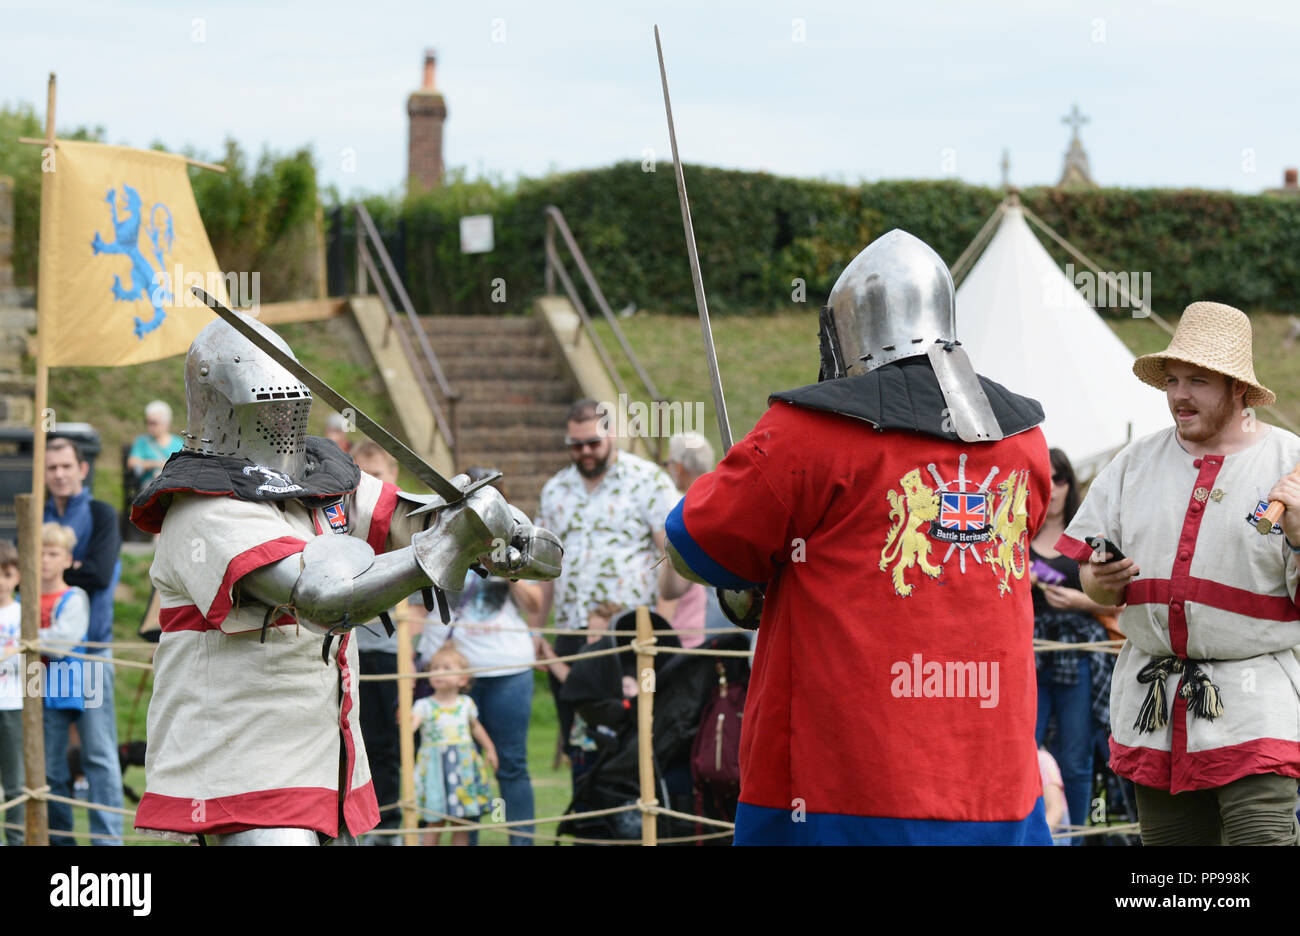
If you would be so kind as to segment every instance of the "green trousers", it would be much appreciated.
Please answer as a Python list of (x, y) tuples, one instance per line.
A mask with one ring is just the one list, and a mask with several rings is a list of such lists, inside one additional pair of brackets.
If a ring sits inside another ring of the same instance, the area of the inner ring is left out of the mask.
[(1222, 787), (1175, 794), (1136, 784), (1137, 804), (1143, 846), (1184, 845), (1300, 845), (1300, 827), (1297, 823), (1297, 779), (1273, 774), (1258, 774), (1241, 778)]

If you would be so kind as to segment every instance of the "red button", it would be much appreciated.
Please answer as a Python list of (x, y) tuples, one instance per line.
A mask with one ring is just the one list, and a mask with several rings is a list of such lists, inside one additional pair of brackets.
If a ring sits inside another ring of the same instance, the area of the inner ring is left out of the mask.
[(1199, 469), (1202, 465), (1202, 460), (1198, 458), (1193, 461), (1193, 467)]
[(1190, 508), (1192, 512), (1200, 512), (1203, 506), (1201, 503), (1197, 502), (1192, 504)]
[(1187, 561), (1190, 557), (1190, 553), (1185, 550), (1179, 553), (1179, 559), (1182, 561)]
[(1183, 609), (1182, 601), (1173, 600), (1170, 604), (1171, 611), (1181, 613)]

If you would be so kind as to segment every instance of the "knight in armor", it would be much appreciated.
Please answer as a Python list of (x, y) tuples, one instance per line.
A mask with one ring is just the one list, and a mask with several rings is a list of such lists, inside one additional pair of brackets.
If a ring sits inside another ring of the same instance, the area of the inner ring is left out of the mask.
[(733, 621), (760, 627), (741, 739), (741, 785), (736, 844), (1049, 844), (1035, 745), (1036, 688), (1028, 543), (1044, 519), (1052, 482), (1040, 404), (977, 375), (957, 338), (953, 280), (939, 256), (918, 238), (896, 229), (869, 244), (841, 273), (821, 314), (821, 378), (815, 384), (771, 395), (765, 415), (713, 472), (698, 479), (667, 519), (668, 554), (683, 576), (720, 587)]
[[(377, 824), (379, 816), (359, 725), (358, 652), (349, 632), (421, 589), (460, 591), (470, 568), (511, 578), (550, 579), (559, 574), (561, 549), (554, 535), (534, 527), (494, 489), (457, 475), (451, 482), (467, 495), (449, 504), (439, 496), (408, 494), (359, 470), (334, 442), (305, 434), (312, 397), (307, 387), (222, 320), (207, 325), (188, 350), (185, 374), (188, 420), (183, 446), (133, 503), (132, 521), (144, 531), (160, 534), (150, 577), (161, 598), (161, 629), (148, 722), (147, 787), (136, 815), (137, 829), (198, 837), (209, 844), (289, 844), (350, 843)], [(249, 320), (259, 332), (292, 357), (289, 347), (265, 325)]]

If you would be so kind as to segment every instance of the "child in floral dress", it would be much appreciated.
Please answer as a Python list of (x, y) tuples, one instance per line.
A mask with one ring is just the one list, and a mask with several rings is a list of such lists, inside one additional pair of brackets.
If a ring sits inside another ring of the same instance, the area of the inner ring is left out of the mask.
[[(469, 686), (470, 676), (453, 672), (470, 668), (467, 659), (448, 643), (433, 655), (426, 667), (434, 694), (416, 701), (412, 709), (413, 725), (421, 731), (415, 770), (417, 805), (419, 809), (466, 819), (478, 818), (489, 802), (489, 789), (483, 760), (474, 743), (482, 746), (484, 755), (495, 771), (498, 762), (495, 746), (478, 719), (477, 707), (469, 696), (461, 693)], [(469, 827), (454, 824), (452, 845), (469, 845)], [(439, 818), (426, 816), (429, 828), (437, 830), (453, 824)], [(438, 845), (442, 834), (436, 831), (424, 836), (425, 844)]]

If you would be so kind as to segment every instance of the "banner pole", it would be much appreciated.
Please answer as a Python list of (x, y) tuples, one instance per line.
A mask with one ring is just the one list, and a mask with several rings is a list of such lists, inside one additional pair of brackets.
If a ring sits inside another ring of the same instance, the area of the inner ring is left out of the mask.
[[(24, 686), (22, 716), (24, 782), (28, 789), (37, 790), (46, 785), (43, 710), (44, 673), (41, 669), (39, 654), (26, 649), (18, 657), (20, 668), (20, 683)], [(38, 574), (27, 567), (38, 568), (40, 548), (40, 529), (32, 525), (31, 494), (17, 494), (15, 501), (22, 582), (38, 582), (39, 578), (27, 578)], [(26, 803), (24, 844), (46, 847), (49, 843), (48, 812), (47, 801), (42, 798), (32, 798)], [(21, 603), (21, 639), (25, 647), (32, 647), (39, 638), (39, 587), (28, 589), (28, 600)], [(34, 681), (28, 676), (33, 662), (40, 677)], [(43, 690), (33, 694), (32, 688)]]
[[(48, 375), (45, 322), (50, 314), (54, 283), (48, 260), (53, 256), (54, 182), (47, 170), (47, 161), (54, 158), (56, 95), (56, 75), (51, 71), (48, 82), (44, 148), (41, 153), (41, 204), (38, 267), (36, 366), (34, 398), (31, 496), (17, 498), (20, 529), (20, 586), (26, 599), (21, 602), (21, 633), (23, 641), (30, 647), (39, 638), (40, 618), (40, 530), (44, 513), (45, 488), (44, 479), (46, 410), (48, 402)], [(25, 690), (23, 710), (25, 780), (30, 790), (46, 786), (43, 716), (43, 695), (35, 697)], [(26, 804), (25, 841), (27, 845), (44, 846), (49, 844), (47, 803), (42, 799), (33, 799)], [(30, 691), (32, 684), (24, 671), (22, 678), (24, 686)], [(36, 684), (44, 688), (44, 673)], [(39, 654), (34, 654), (36, 665), (40, 667)], [(19, 658), (27, 663), (27, 653)]]

